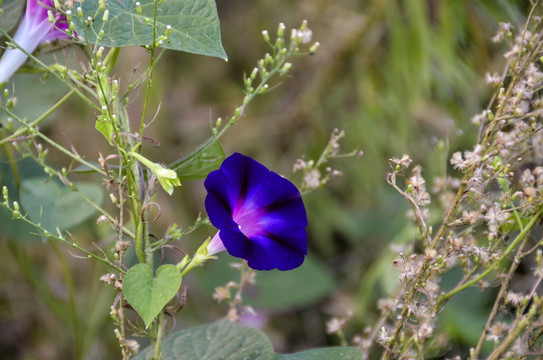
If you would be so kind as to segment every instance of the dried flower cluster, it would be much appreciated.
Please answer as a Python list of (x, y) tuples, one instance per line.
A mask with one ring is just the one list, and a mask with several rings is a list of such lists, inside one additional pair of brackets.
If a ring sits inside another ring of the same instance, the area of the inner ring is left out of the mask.
[(242, 303), (242, 294), (246, 286), (254, 285), (256, 280), (256, 272), (247, 266), (246, 262), (241, 263), (230, 263), (231, 268), (240, 271), (240, 278), (239, 283), (234, 281), (229, 281), (226, 285), (217, 287), (212, 297), (219, 302), (227, 302), (229, 309), (226, 317), (233, 322), (238, 321), (239, 317), (246, 314), (257, 315), (251, 306), (244, 306)]
[[(490, 286), (499, 288), (495, 303), (477, 344), (473, 344), (469, 358), (476, 359), (483, 355), (491, 359), (512, 358), (519, 359), (542, 351), (538, 344), (543, 333), (543, 317), (540, 310), (542, 302), (535, 292), (543, 278), (540, 252), (535, 256), (537, 265), (529, 276), (529, 285), (522, 291), (511, 289), (511, 282), (520, 263), (529, 261), (533, 264), (535, 251), (543, 242), (532, 230), (539, 227), (543, 210), (543, 101), (541, 97), (543, 78), (541, 59), (543, 52), (543, 28), (539, 17), (532, 16), (524, 28), (515, 29), (509, 24), (501, 24), (494, 41), (509, 41), (510, 49), (505, 55), (507, 66), (502, 74), (487, 74), (486, 81), (495, 91), (487, 108), (471, 120), (480, 127), (478, 141), (472, 149), (454, 152), (450, 160), (451, 175), (433, 180), (432, 193), (442, 208), (430, 208), (431, 200), (421, 166), (412, 166), (412, 159), (407, 155), (389, 160), (392, 170), (386, 180), (412, 205), (408, 215), (419, 228), (420, 237), (413, 248), (403, 250), (392, 263), (397, 270), (400, 285), (397, 294), (379, 301), (381, 317), (375, 326), (357, 337), (357, 342), (367, 353), (374, 342), (378, 343), (384, 351), (384, 359), (424, 358), (430, 351), (445, 348), (447, 341), (440, 332), (438, 320), (440, 312), (450, 299), (469, 287), (477, 286), (482, 290)], [(441, 276), (453, 269), (461, 269), (464, 275), (452, 290), (445, 291), (440, 285)], [(430, 223), (430, 213), (435, 211), (444, 214), (442, 223)], [(484, 342), (491, 342), (495, 349), (489, 354), (482, 354)]]
[(363, 155), (363, 151), (356, 149), (349, 153), (340, 153), (341, 149), (340, 140), (345, 137), (345, 131), (343, 130), (334, 129), (327, 144), (321, 154), (318, 160), (306, 160), (303, 156), (294, 163), (293, 172), (303, 171), (303, 177), (300, 189), (303, 194), (313, 191), (325, 185), (331, 178), (342, 175), (342, 172), (327, 166), (323, 169), (322, 169), (329, 159), (355, 156), (359, 158)]

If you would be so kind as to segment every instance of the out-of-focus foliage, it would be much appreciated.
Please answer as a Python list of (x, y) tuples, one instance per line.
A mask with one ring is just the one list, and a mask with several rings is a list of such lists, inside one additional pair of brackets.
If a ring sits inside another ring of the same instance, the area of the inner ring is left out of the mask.
[[(489, 94), (483, 80), (485, 72), (495, 72), (503, 62), (500, 49), (490, 41), (500, 21), (510, 21), (515, 27), (520, 25), (529, 5), (521, 1), (353, 0), (252, 1), (248, 0), (217, 1), (223, 44), (230, 61), (172, 52), (165, 53), (154, 73), (154, 109), (161, 105), (155, 122), (149, 129), (149, 135), (160, 141), (160, 148), (147, 150), (169, 164), (210, 137), (210, 125), (218, 116), (229, 116), (244, 94), (241, 74), (249, 72), (265, 50), (260, 33), (264, 28), (273, 33), (281, 20), (291, 28), (307, 18), (315, 40), (322, 43), (317, 54), (294, 63), (292, 78), (252, 105), (247, 114), (221, 141), (227, 155), (237, 150), (258, 159), (289, 178), (297, 179), (291, 172), (295, 159), (302, 154), (314, 159), (326, 144), (333, 128), (342, 128), (348, 133), (342, 147), (347, 151), (358, 146), (366, 153), (362, 159), (335, 160), (331, 165), (344, 173), (326, 187), (307, 196), (310, 252), (337, 280), (337, 288), (322, 301), (277, 312), (255, 308), (259, 316), (252, 320), (265, 327), (277, 352), (292, 352), (314, 347), (338, 344), (336, 338), (326, 335), (325, 322), (331, 315), (344, 315), (349, 308), (355, 312), (345, 331), (348, 339), (376, 317), (375, 301), (392, 289), (396, 279), (387, 246), (412, 241), (412, 229), (405, 217), (407, 205), (387, 187), (384, 178), (389, 156), (410, 153), (417, 162), (423, 164), (426, 179), (446, 173), (448, 153), (472, 143), (478, 130), (469, 119), (485, 105)], [(72, 358), (101, 359), (118, 357), (114, 337), (107, 313), (113, 297), (97, 280), (105, 271), (102, 266), (73, 257), (66, 250), (50, 251), (48, 245), (24, 245), (5, 241), (13, 232), (3, 230), (0, 252), (0, 358), (21, 359), (35, 357), (42, 359)], [(64, 132), (78, 150), (90, 159), (106, 148), (106, 140), (92, 128), (92, 116), (75, 100), (71, 100), (68, 109), (58, 112), (44, 130), (62, 144)], [(170, 219), (188, 227), (203, 209), (204, 189), (201, 181), (187, 182), (162, 209), (161, 218), (151, 226), (162, 234)], [(227, 311), (213, 302), (198, 280), (206, 283), (204, 267), (200, 279), (188, 279), (189, 296), (178, 327), (182, 329), (216, 319)], [(115, 71), (125, 76), (141, 71), (149, 58), (142, 48), (123, 48)], [(456, 337), (460, 348), (473, 341), (455, 315), (445, 316), (443, 327)], [(103, 238), (108, 228), (91, 223), (74, 230), (86, 245)], [(23, 102), (40, 75), (19, 74), (17, 94)], [(189, 252), (211, 233), (211, 228), (193, 233), (192, 241), (179, 245)], [(461, 314), (473, 324), (479, 323), (468, 307)], [(136, 101), (131, 115), (137, 119), (142, 110)], [(70, 166), (66, 159), (53, 153), (61, 166)], [(45, 95), (50, 80), (39, 85)], [(483, 298), (477, 306), (488, 307)], [(38, 100), (27, 109), (41, 106)], [(102, 245), (115, 241), (106, 237)]]

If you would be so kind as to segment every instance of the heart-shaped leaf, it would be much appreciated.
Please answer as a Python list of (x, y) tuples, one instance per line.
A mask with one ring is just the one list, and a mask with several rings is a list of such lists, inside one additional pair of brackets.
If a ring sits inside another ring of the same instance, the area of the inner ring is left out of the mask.
[(163, 265), (158, 268), (155, 276), (150, 266), (146, 264), (137, 264), (128, 270), (123, 279), (123, 290), (127, 301), (141, 316), (147, 328), (152, 321), (175, 295), (178, 291), (181, 285), (181, 275), (178, 269), (173, 265)]
[[(35, 177), (26, 179), (22, 181), (19, 195), (22, 204), (29, 216), (34, 222), (41, 223), (42, 227), (51, 232), (56, 232), (57, 227), (61, 230), (68, 229), (81, 223), (97, 212), (96, 209), (82, 198), (81, 195), (55, 180), (42, 177)], [(102, 188), (94, 184), (88, 184), (82, 183), (76, 185), (79, 192), (99, 205), (103, 200)]]
[[(84, 20), (89, 16), (94, 20), (88, 25), (84, 24), (78, 17), (74, 17), (75, 30), (78, 35), (83, 37), (89, 42), (111, 47), (153, 45), (153, 35), (160, 36), (168, 34), (167, 39), (162, 42), (161, 47), (175, 50), (227, 59), (221, 42), (219, 21), (214, 0), (203, 0), (163, 1), (157, 3), (156, 24), (156, 35), (152, 28), (155, 17), (155, 0), (117, 0), (105, 2), (109, 15), (106, 23), (103, 18), (105, 9), (100, 9), (100, 1), (86, 1), (81, 4)], [(137, 3), (141, 4), (138, 11)], [(102, 37), (97, 35), (103, 32)], [(102, 39), (97, 41), (97, 37)]]

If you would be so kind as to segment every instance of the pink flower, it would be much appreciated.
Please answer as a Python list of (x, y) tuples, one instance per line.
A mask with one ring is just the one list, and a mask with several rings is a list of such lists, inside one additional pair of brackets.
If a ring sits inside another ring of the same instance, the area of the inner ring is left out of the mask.
[[(38, 46), (46, 42), (70, 37), (65, 33), (68, 28), (68, 23), (65, 17), (57, 13), (52, 5), (51, 0), (27, 0), (26, 9), (19, 26), (13, 38), (13, 42), (29, 53), (35, 52)], [(0, 60), (0, 84), (6, 82), (25, 62), (27, 58), (26, 54), (18, 48), (7, 48)], [(54, 24), (49, 21), (48, 10), (52, 10), (55, 18)]]

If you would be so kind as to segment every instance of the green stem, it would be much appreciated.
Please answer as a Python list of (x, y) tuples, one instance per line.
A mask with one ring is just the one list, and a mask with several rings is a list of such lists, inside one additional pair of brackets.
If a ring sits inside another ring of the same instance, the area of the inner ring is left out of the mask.
[[(143, 132), (145, 128), (145, 119), (149, 102), (152, 84), (152, 80), (153, 70), (155, 63), (156, 39), (156, 23), (158, 8), (158, 1), (153, 2), (155, 6), (154, 10), (153, 27), (153, 42), (149, 50), (150, 52), (150, 59), (149, 72), (147, 84), (146, 94), (144, 102), (140, 124), (139, 135), (139, 141), (141, 142), (143, 138)], [(141, 146), (137, 150), (137, 151), (141, 151)]]
[(20, 124), (26, 128), (32, 134), (36, 135), (57, 149), (70, 157), (76, 161), (87, 166), (97, 172), (105, 176), (107, 176), (106, 172), (98, 167), (86, 161), (82, 157), (71, 152), (47, 137), (20, 118), (14, 113), (3, 105), (0, 109), (1, 109)]
[(53, 249), (57, 256), (62, 269), (68, 294), (68, 300), (69, 306), (72, 322), (73, 333), (76, 359), (82, 359), (83, 357), (81, 344), (82, 340), (79, 335), (79, 328), (75, 302), (74, 297), (75, 291), (73, 278), (70, 270), (66, 262), (64, 257), (55, 243), (51, 242), (50, 243)]
[[(29, 127), (33, 128), (40, 124), (40, 123), (55, 111), (69, 99), (75, 92), (71, 89), (69, 92), (50, 108), (37, 118), (29, 124), (28, 123)], [(9, 136), (0, 139), (0, 145), (4, 144), (17, 138), (22, 135), (28, 131), (28, 127), (22, 127), (17, 129), (14, 133)]]
[(277, 73), (278, 73), (283, 66), (287, 59), (295, 54), (296, 49), (292, 47), (287, 51), (287, 53), (280, 58), (272, 69), (268, 72), (266, 76), (261, 78), (261, 80), (257, 87), (251, 92), (246, 94), (246, 95), (241, 106), (236, 109), (235, 114), (231, 118), (223, 127), (214, 137), (215, 140), (217, 140), (227, 131), (229, 127), (237, 122), (244, 114), (247, 106), (253, 100), (256, 95), (263, 93), (262, 90), (270, 79)]
[(145, 263), (146, 261), (143, 239), (143, 223), (140, 221), (136, 223), (136, 226), (135, 248), (136, 254), (140, 263)]
[(115, 64), (119, 54), (120, 50), (120, 48), (116, 47), (118, 48), (112, 48), (108, 53), (105, 58), (103, 63), (106, 67), (105, 74), (106, 72), (106, 74), (111, 72)]
[(154, 355), (153, 360), (158, 360), (162, 359), (162, 352), (161, 348), (164, 335), (164, 313), (161, 311), (157, 319), (157, 325), (156, 323), (157, 328), (156, 337), (153, 346)]
[(15, 215), (14, 211), (9, 205), (4, 202), (0, 202), (0, 206), (6, 209), (11, 212), (14, 216), (14, 218), (21, 220), (32, 226), (40, 232), (33, 235), (35, 235), (49, 239), (52, 239), (62, 243), (87, 255), (87, 258), (92, 258), (99, 261), (103, 263), (109, 267), (121, 273), (125, 273), (125, 271), (106, 258), (102, 258), (85, 249), (81, 247), (76, 243), (69, 242), (63, 235), (55, 235), (51, 233), (42, 227), (41, 224), (37, 224), (32, 221), (25, 216), (21, 215)]
[[(116, 222), (116, 219), (112, 216), (110, 214), (79, 190), (75, 184), (71, 183), (70, 182), (70, 187), (72, 191), (77, 192), (80, 197), (82, 198), (90, 205), (103, 215), (113, 224)], [(135, 238), (135, 234), (120, 224), (121, 229), (121, 233), (122, 233), (131, 238)]]
[(471, 355), (471, 359), (474, 360), (478, 359), (480, 353), (487, 333), (498, 312), (502, 300), (505, 296), (514, 273), (520, 263), (520, 259), (522, 256), (524, 247), (528, 238), (529, 237), (525, 237), (521, 243), (514, 259), (511, 263), (509, 270), (503, 281), (498, 294), (494, 302), (494, 306), (493, 307), (479, 339), (474, 351)]
[(519, 321), (515, 322), (513, 331), (510, 331), (506, 337), (494, 351), (490, 355), (487, 360), (494, 360), (503, 359), (502, 355), (506, 352), (508, 348), (512, 345), (514, 341), (518, 339), (520, 334), (525, 330), (527, 326), (531, 321), (531, 316), (527, 316)]

